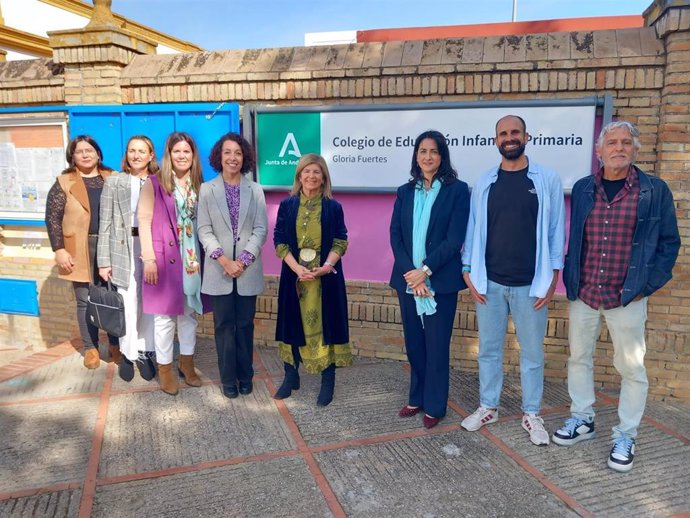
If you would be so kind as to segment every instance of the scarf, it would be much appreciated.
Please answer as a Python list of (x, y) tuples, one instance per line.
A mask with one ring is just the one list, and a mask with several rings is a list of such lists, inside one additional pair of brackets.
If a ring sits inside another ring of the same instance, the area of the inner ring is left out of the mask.
[[(431, 188), (427, 191), (423, 186), (423, 179), (415, 186), (413, 216), (413, 258), (412, 256), (413, 263), (416, 268), (421, 268), (426, 255), (426, 249), (425, 245), (427, 232), (432, 208), (435, 201), (441, 188), (441, 181), (432, 181)], [(417, 312), (421, 319), (423, 315), (433, 315), (436, 311), (436, 303), (433, 297), (434, 292), (431, 286), (430, 280), (427, 277), (426, 284), (433, 296), (429, 297), (422, 297), (414, 296), (415, 300)], [(407, 292), (412, 294), (412, 289), (408, 287)]]
[(186, 194), (176, 186), (174, 192), (177, 220), (177, 230), (183, 265), (183, 289), (186, 299), (186, 304), (198, 314), (203, 313), (200, 295), (201, 281), (198, 244), (195, 225), (197, 196), (191, 186), (191, 180), (187, 179)]

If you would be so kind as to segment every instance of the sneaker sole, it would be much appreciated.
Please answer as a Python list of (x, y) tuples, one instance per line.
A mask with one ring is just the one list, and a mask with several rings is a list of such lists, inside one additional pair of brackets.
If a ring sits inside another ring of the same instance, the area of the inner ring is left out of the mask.
[(461, 427), (467, 431), (468, 431), (472, 432), (477, 431), (486, 425), (491, 424), (497, 421), (499, 419), (496, 417), (484, 423), (482, 423), (477, 427), (469, 427), (464, 424), (464, 422), (461, 423)]
[(573, 439), (566, 439), (558, 437), (554, 434), (552, 437), (552, 441), (556, 444), (562, 446), (570, 446), (582, 441), (587, 440), (594, 439), (596, 436), (596, 432), (591, 432), (591, 433), (580, 435)]
[(548, 437), (546, 441), (547, 442), (539, 442), (532, 439), (531, 434), (530, 436), (530, 440), (532, 443), (533, 444), (537, 446), (548, 446), (549, 444), (549, 442)]
[(608, 467), (615, 471), (623, 473), (627, 473), (628, 472), (632, 469), (634, 461), (629, 463), (630, 464), (624, 465), (612, 462), (609, 458), (607, 462)]

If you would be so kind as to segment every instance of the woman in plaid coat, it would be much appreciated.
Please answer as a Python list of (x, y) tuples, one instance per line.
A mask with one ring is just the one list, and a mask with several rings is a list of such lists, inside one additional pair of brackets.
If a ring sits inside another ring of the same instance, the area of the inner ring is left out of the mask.
[(153, 316), (142, 313), (142, 281), (143, 265), (140, 259), (141, 253), (137, 213), (137, 208), (140, 190), (150, 174), (155, 174), (158, 170), (153, 144), (147, 136), (137, 135), (129, 139), (122, 162), (121, 173), (112, 175), (106, 180), (101, 198), (99, 236), (97, 251), (98, 256), (99, 274), (104, 280), (111, 280), (123, 297), (125, 306), (126, 335), (120, 338), (120, 349), (122, 357), (118, 364), (118, 371), (121, 378), (126, 381), (133, 379), (135, 362), (143, 379), (150, 380), (155, 376)]

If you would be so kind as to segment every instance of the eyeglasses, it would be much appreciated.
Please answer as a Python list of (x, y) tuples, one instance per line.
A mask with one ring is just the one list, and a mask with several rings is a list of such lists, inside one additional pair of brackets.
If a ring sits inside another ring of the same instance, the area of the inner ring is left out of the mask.
[(76, 155), (88, 156), (92, 156), (97, 154), (95, 149), (84, 149), (80, 150), (75, 150), (73, 154)]

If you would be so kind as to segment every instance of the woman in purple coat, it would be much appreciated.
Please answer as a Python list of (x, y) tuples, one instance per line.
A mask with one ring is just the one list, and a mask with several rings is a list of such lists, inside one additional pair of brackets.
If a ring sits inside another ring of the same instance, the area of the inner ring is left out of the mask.
[(196, 221), (197, 200), (202, 177), (197, 147), (191, 136), (185, 133), (175, 132), (168, 137), (160, 171), (154, 176), (150, 176), (141, 191), (138, 212), (140, 238), (144, 265), (143, 312), (154, 315), (154, 342), (159, 371), (160, 389), (173, 396), (178, 393), (178, 378), (173, 372), (173, 343), (176, 327), (180, 345), (179, 370), (188, 385), (196, 387), (201, 386), (201, 381), (195, 371), (193, 357), (196, 341), (197, 315), (203, 312), (200, 294), (201, 280)]

